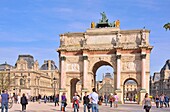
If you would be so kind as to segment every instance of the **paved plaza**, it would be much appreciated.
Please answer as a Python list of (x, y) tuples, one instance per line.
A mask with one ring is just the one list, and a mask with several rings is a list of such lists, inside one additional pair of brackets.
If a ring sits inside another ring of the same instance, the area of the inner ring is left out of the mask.
[[(144, 112), (144, 111), (141, 105), (133, 104), (120, 104), (118, 108), (110, 108), (108, 104), (108, 106), (105, 106), (104, 104), (101, 106), (99, 106), (99, 112)], [(27, 111), (25, 112), (60, 112), (60, 107), (58, 106), (55, 107), (53, 103), (48, 103), (44, 104), (44, 103), (39, 104), (36, 102), (34, 103), (30, 102), (27, 107)], [(161, 108), (163, 109), (159, 108), (157, 109), (154, 104), (154, 106), (152, 106), (151, 112), (170, 112), (170, 108)], [(21, 105), (19, 104), (14, 104), (12, 108), (12, 109), (9, 110), (9, 112), (21, 112)], [(66, 112), (73, 112), (73, 108), (72, 108), (71, 104), (69, 104), (66, 109)], [(78, 112), (83, 112), (83, 107), (81, 103), (80, 105), (80, 111)]]

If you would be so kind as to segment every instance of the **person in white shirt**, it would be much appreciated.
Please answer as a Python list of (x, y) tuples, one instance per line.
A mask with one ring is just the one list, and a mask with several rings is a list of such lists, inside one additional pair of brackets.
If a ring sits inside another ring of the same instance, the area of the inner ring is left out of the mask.
[(17, 103), (20, 104), (21, 97), (20, 94), (18, 94), (17, 99)]
[(98, 95), (95, 88), (93, 88), (92, 91), (93, 91), (89, 96), (88, 98), (91, 100), (92, 106), (92, 112), (98, 112), (98, 103), (99, 99), (98, 101)]

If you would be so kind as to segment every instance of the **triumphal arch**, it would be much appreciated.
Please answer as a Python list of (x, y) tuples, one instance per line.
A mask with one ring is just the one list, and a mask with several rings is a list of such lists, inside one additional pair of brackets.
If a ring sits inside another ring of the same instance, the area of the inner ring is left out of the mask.
[[(85, 91), (86, 92), (90, 93), (93, 87), (96, 87), (96, 82), (95, 78), (96, 76), (96, 72), (98, 68), (104, 65), (108, 65), (114, 68), (114, 79), (115, 85), (114, 83), (115, 92), (118, 94), (120, 102), (123, 103), (124, 99), (124, 85), (127, 80), (133, 80), (137, 83), (137, 87), (138, 101), (140, 102), (146, 92), (149, 92), (149, 87), (150, 65), (150, 54), (152, 47), (149, 43), (149, 35), (150, 31), (145, 29), (125, 30), (120, 30), (120, 22), (118, 19), (114, 24), (108, 23), (108, 19), (102, 17), (102, 21), (101, 19), (97, 25), (92, 21), (91, 27), (84, 32), (68, 33), (60, 34), (60, 46), (57, 50), (59, 54), (60, 62), (60, 95), (65, 92), (69, 101), (72, 97), (74, 92), (78, 91), (77, 89), (81, 90), (80, 96), (83, 96)], [(77, 82), (80, 86), (78, 89), (76, 86)]]

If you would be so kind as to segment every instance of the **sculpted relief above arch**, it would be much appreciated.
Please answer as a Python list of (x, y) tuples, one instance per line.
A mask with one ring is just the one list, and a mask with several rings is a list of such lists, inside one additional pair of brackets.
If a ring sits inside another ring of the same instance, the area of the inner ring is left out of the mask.
[(121, 70), (124, 71), (140, 71), (141, 67), (141, 65), (140, 56), (136, 56), (135, 55), (131, 56), (122, 56), (122, 61), (121, 66), (122, 64)]
[(97, 62), (104, 61), (108, 63), (112, 66), (115, 71), (116, 69), (116, 62), (113, 60), (115, 60), (115, 56), (110, 56), (112, 55), (108, 56), (110, 55), (106, 56), (97, 56), (89, 57), (89, 71), (93, 71), (92, 70), (94, 66)]

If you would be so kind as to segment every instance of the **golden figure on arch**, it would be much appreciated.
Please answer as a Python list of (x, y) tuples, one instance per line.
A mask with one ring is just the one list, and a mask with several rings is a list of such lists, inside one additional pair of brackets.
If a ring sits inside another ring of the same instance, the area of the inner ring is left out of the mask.
[(121, 21), (117, 20), (115, 22), (115, 27), (119, 28), (120, 26), (120, 22)]
[(95, 28), (95, 22), (91, 22), (91, 28)]

